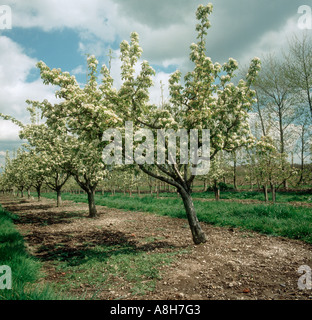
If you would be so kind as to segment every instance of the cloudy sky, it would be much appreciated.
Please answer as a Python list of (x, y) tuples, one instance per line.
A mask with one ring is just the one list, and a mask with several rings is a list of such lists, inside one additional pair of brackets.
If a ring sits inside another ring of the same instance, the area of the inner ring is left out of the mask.
[[(107, 64), (109, 50), (113, 49), (113, 74), (118, 79), (118, 67), (119, 45), (122, 40), (129, 40), (129, 35), (133, 30), (140, 34), (140, 43), (143, 49), (143, 59), (149, 61), (157, 72), (154, 82), (155, 86), (151, 92), (151, 99), (156, 103), (160, 103), (160, 80), (165, 86), (171, 73), (177, 69), (186, 72), (191, 67), (189, 61), (189, 47), (192, 42), (196, 42), (195, 21), (195, 12), (198, 5), (207, 3), (201, 0), (27, 0), (5, 0), (0, 3), (10, 7), (12, 16), (12, 29), (4, 29), (2, 24), (10, 22), (5, 19), (0, 7), (0, 112), (11, 115), (25, 123), (29, 121), (25, 100), (47, 100), (55, 101), (53, 87), (44, 86), (40, 80), (35, 64), (42, 59), (50, 68), (58, 68), (76, 75), (78, 81), (82, 84), (86, 81), (86, 54), (95, 54), (101, 64)], [(255, 56), (260, 56), (273, 51), (279, 52), (287, 45), (287, 41), (294, 33), (303, 32), (298, 27), (298, 20), (301, 16), (298, 12), (299, 6), (306, 4), (299, 0), (211, 0), (214, 10), (211, 20), (212, 25), (207, 40), (207, 50), (213, 61), (221, 63), (231, 57), (235, 58), (243, 67)], [(0, 120), (0, 164), (3, 163), (5, 151), (16, 149), (20, 144), (17, 127), (9, 122)]]

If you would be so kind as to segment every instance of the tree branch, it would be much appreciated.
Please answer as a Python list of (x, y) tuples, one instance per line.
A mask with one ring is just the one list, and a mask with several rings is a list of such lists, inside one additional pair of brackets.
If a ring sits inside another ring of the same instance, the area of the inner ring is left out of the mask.
[(151, 176), (152, 177), (167, 183), (177, 188), (177, 189), (181, 189), (182, 187), (179, 183), (173, 180), (167, 178), (160, 175), (158, 175), (145, 168), (144, 165), (139, 165), (139, 168), (145, 173)]

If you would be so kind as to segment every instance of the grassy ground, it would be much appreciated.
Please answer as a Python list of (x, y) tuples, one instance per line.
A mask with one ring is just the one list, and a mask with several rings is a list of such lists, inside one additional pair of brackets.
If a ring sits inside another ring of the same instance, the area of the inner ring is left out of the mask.
[[(312, 203), (312, 194), (305, 191), (289, 191), (285, 192), (278, 192), (276, 195), (276, 202), (278, 203), (297, 202), (301, 202)], [(264, 196), (262, 192), (254, 191), (242, 191), (238, 192), (232, 191), (221, 191), (220, 198), (226, 200), (230, 199), (249, 200), (255, 200), (264, 201)], [(214, 192), (194, 192), (192, 195), (194, 199), (198, 198), (203, 199), (214, 199)], [(172, 197), (174, 193), (164, 193), (160, 195), (163, 197)], [(269, 192), (269, 200), (271, 199), (271, 195)]]
[[(46, 252), (50, 265), (60, 277), (58, 281), (52, 284), (52, 289), (38, 285), (38, 281), (42, 278), (40, 262), (29, 255), (25, 249), (24, 241), (21, 235), (17, 232), (13, 223), (18, 217), (0, 209), (0, 265), (9, 265), (13, 273), (13, 290), (0, 290), (0, 299), (44, 300), (55, 299), (54, 292), (65, 294), (69, 292), (81, 292), (83, 288), (92, 288), (92, 296), (87, 299), (97, 299), (97, 295), (106, 290), (123, 292), (123, 286), (131, 283), (130, 294), (134, 296), (143, 295), (154, 290), (156, 284), (161, 277), (160, 270), (164, 270), (168, 266), (175, 261), (177, 255), (184, 253), (176, 249), (160, 252), (139, 251), (131, 242), (121, 240), (117, 241), (118, 235), (114, 234), (109, 235), (108, 241), (103, 241), (103, 231), (98, 231), (101, 241), (97, 241), (97, 229), (85, 235), (81, 235), (81, 228), (77, 235), (66, 232), (65, 239), (57, 238), (62, 232), (51, 235), (44, 233), (39, 252)], [(225, 227), (235, 227), (275, 236), (281, 236), (312, 243), (312, 208), (296, 207), (286, 204), (251, 204), (221, 201), (220, 202), (195, 200), (195, 206), (200, 221), (213, 225)], [(115, 195), (105, 194), (104, 196), (96, 195), (96, 205), (132, 211), (138, 211), (154, 213), (164, 216), (186, 219), (185, 212), (181, 199), (172, 194), (160, 199), (149, 195), (137, 196), (132, 196), (120, 194)], [(50, 222), (42, 224), (58, 226), (57, 215), (51, 215), (39, 208), (38, 209), (42, 217), (33, 211), (30, 203), (30, 213), (25, 216), (29, 222), (32, 218)], [(85, 212), (74, 212), (70, 211), (60, 215), (63, 220), (74, 221), (85, 216)], [(78, 203), (87, 201), (86, 195), (62, 194), (63, 200), (70, 200)], [(194, 198), (207, 197), (213, 198), (213, 194), (193, 194)], [(240, 193), (240, 197), (249, 199), (254, 195), (249, 193)], [(149, 239), (144, 239), (144, 243), (152, 243), (157, 240), (152, 235)], [(50, 193), (43, 196), (55, 200), (55, 193)], [(289, 201), (294, 195), (285, 194), (285, 202)], [(81, 295), (71, 299), (85, 299)], [(232, 193), (223, 193), (231, 198)], [(50, 247), (52, 237), (55, 243)], [(188, 228), (187, 221), (184, 228)]]
[[(297, 239), (312, 243), (312, 208), (300, 207), (296, 207), (285, 204), (244, 204), (236, 202), (212, 202), (214, 201), (205, 202), (194, 200), (195, 206), (199, 220), (206, 223), (218, 226), (235, 227), (259, 232), (270, 235), (287, 237), (293, 239)], [(158, 199), (149, 195), (140, 197), (136, 196), (130, 197), (127, 195), (120, 194), (113, 196), (106, 194), (104, 196), (98, 195), (95, 196), (96, 205), (106, 206), (112, 208), (122, 209), (132, 211), (141, 211), (155, 213), (161, 215), (184, 219), (186, 218), (185, 211), (181, 199), (168, 198)], [(63, 199), (78, 202), (87, 202), (87, 195), (82, 195), (62, 194)], [(55, 194), (51, 193), (44, 196), (52, 199), (55, 198)]]
[[(157, 281), (161, 279), (160, 268), (163, 268), (171, 263), (178, 252), (162, 253), (156, 253), (140, 252), (134, 246), (123, 244), (102, 244), (91, 248), (87, 248), (88, 244), (85, 242), (86, 250), (78, 250), (74, 256), (66, 256), (65, 252), (55, 257), (54, 263), (56, 267), (56, 271), (64, 274), (64, 281), (55, 284), (55, 290), (62, 292), (72, 292), (81, 288), (95, 288), (93, 295), (87, 298), (91, 300), (99, 298), (96, 296), (103, 290), (114, 292), (114, 291), (123, 291), (123, 287), (131, 283), (129, 295), (134, 296), (144, 295), (154, 290)], [(128, 297), (128, 295), (118, 297), (121, 299)], [(83, 296), (77, 299), (83, 299)]]
[(0, 206), (0, 265), (10, 267), (12, 271), (12, 289), (4, 289), (0, 290), (0, 300), (44, 300), (55, 299), (55, 297), (51, 290), (47, 287), (43, 287), (36, 284), (39, 281), (43, 275), (41, 273), (41, 264), (27, 253), (23, 238), (16, 229), (13, 222), (18, 217), (6, 211)]
[[(168, 248), (165, 252), (154, 250), (140, 250), (134, 243), (127, 241), (121, 234), (107, 234), (107, 240), (105, 233), (102, 229), (88, 230), (89, 234), (80, 227), (78, 234), (69, 232), (64, 235), (61, 231), (59, 237), (52, 232), (44, 235), (35, 249), (40, 256), (37, 260), (27, 252), (23, 237), (15, 227), (14, 222), (26, 227), (35, 223), (31, 230), (35, 232), (35, 241), (40, 237), (40, 231), (35, 226), (38, 221), (42, 219), (41, 227), (63, 225), (61, 223), (74, 225), (77, 220), (82, 219), (86, 220), (85, 215), (74, 211), (74, 207), (70, 212), (62, 213), (56, 212), (48, 218), (49, 223), (45, 221), (49, 211), (36, 208), (36, 202), (28, 202), (29, 212), (23, 213), (27, 211), (25, 202), (23, 212), (14, 215), (0, 208), (0, 265), (9, 265), (13, 273), (12, 282), (13, 288), (9, 290), (0, 290), (0, 300), (52, 300), (59, 299), (82, 300), (86, 299), (90, 300), (97, 299), (99, 294), (104, 290), (109, 291), (123, 291), (122, 287), (131, 284), (131, 288), (127, 288), (130, 296), (140, 296), (154, 291), (157, 281), (161, 279), (161, 271), (172, 263), (177, 255), (185, 253), (185, 249)], [(57, 277), (47, 286), (37, 284), (45, 282), (44, 275), (41, 271), (43, 267), (55, 269)], [(159, 240), (156, 236), (151, 236), (142, 240), (147, 248)], [(85, 296), (92, 287), (92, 296)], [(31, 244), (31, 236), (27, 237)], [(82, 287), (85, 292), (81, 295)], [(75, 292), (80, 292), (76, 296)]]

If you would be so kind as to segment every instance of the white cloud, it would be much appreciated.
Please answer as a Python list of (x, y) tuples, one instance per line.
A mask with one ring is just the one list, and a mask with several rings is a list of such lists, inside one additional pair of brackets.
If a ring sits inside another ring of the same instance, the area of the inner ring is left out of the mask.
[(68, 28), (77, 29), (82, 32), (89, 31), (108, 41), (114, 41), (115, 35), (114, 25), (106, 23), (112, 17), (117, 17), (117, 6), (113, 1), (107, 0), (95, 0), (91, 1), (79, 0), (65, 0), (67, 1), (53, 0), (46, 1), (38, 0), (31, 0), (25, 1), (7, 0), (6, 3), (12, 7), (13, 17), (13, 27), (22, 27), (26, 28), (39, 27), (46, 31), (50, 31), (56, 29)]
[[(107, 48), (112, 44), (116, 45), (116, 41), (127, 39), (132, 31), (137, 31), (141, 37), (145, 58), (153, 64), (163, 64), (164, 60), (177, 59), (188, 56), (190, 43), (196, 41), (195, 26), (195, 8), (203, 1), (197, 0), (190, 1), (184, 0), (157, 1), (151, 0), (74, 0), (51, 0), (47, 1), (37, 0), (7, 0), (6, 3), (12, 7), (13, 17), (13, 27), (21, 27), (26, 28), (37, 27), (47, 31), (58, 29), (68, 28), (76, 30), (80, 36), (80, 51), (84, 53), (91, 53), (97, 56), (107, 54)], [(262, 42), (262, 49), (267, 50), (266, 34), (270, 36), (270, 30), (275, 30), (285, 23), (286, 19), (297, 14), (299, 0), (281, 0), (269, 1), (243, 0), (238, 3), (230, 0), (220, 0), (214, 2), (214, 11), (211, 17), (212, 28), (209, 32), (207, 46), (213, 59), (222, 62), (232, 55), (241, 62), (245, 52), (254, 49)], [(188, 62), (184, 58), (180, 67), (184, 68)]]
[[(0, 112), (14, 117), (24, 123), (29, 123), (29, 115), (27, 108), (26, 100), (37, 100), (41, 101), (47, 99), (52, 102), (56, 100), (52, 86), (45, 86), (40, 79), (32, 82), (27, 82), (27, 79), (30, 73), (35, 67), (37, 61), (29, 57), (23, 52), (23, 48), (9, 38), (0, 35), (0, 98)], [(19, 139), (18, 134), (19, 128), (10, 122), (1, 120), (0, 123), (0, 141), (18, 141)]]
[(1, 35), (0, 40), (0, 81), (1, 85), (5, 85), (8, 87), (20, 81), (25, 81), (30, 71), (35, 65), (36, 61), (23, 53), (23, 49), (16, 43), (9, 38)]
[[(20, 140), (19, 135), (20, 128), (12, 123), (8, 121), (0, 120), (0, 148), (1, 146), (1, 140), (2, 142), (13, 141), (18, 141)], [(1, 149), (0, 151), (1, 153)]]
[(162, 29), (151, 29), (146, 27), (139, 31), (141, 41), (141, 45), (144, 51), (143, 54), (147, 56), (151, 63), (165, 66), (169, 64), (178, 64), (180, 65), (189, 62), (190, 44), (196, 40), (196, 34), (194, 31), (195, 21), (190, 21), (194, 23), (183, 24), (185, 25), (176, 24), (169, 27), (166, 30)]
[(282, 54), (283, 50), (287, 50), (288, 40), (295, 34), (299, 34), (303, 32), (298, 27), (296, 17), (291, 17), (293, 18), (288, 19), (286, 23), (280, 29), (268, 31), (267, 33), (263, 34), (261, 38), (249, 48), (248, 52), (244, 55), (243, 55), (241, 60), (242, 64), (248, 64), (252, 58), (256, 56), (263, 57), (270, 53), (274, 52), (277, 56), (278, 55)]
[[(43, 1), (39, 0), (21, 1), (11, 0), (7, 0), (8, 4), (12, 7), (13, 17), (13, 27), (34, 28), (40, 28), (45, 31), (52, 31), (56, 29), (70, 28), (77, 31), (80, 37), (79, 48), (79, 52), (84, 53), (92, 53), (98, 57), (107, 55), (109, 47), (124, 39), (129, 39), (130, 33), (134, 31), (138, 32), (140, 36), (145, 58), (154, 64), (161, 64), (163, 60), (178, 59), (188, 55), (188, 50), (189, 46), (193, 40), (195, 24), (195, 16), (194, 12), (187, 12), (186, 16), (190, 15), (193, 19), (171, 20), (167, 18), (170, 13), (166, 12), (167, 21), (164, 27), (156, 28), (144, 20), (140, 21), (123, 10), (125, 5), (112, 0), (68, 0), (64, 1), (56, 0)], [(166, 5), (172, 9), (172, 5), (162, 4), (162, 11), (166, 11)], [(183, 12), (183, 7), (178, 10)], [(156, 4), (156, 8), (161, 7)], [(196, 4), (193, 5), (195, 10)], [(159, 25), (162, 26), (161, 20)], [(182, 12), (179, 16), (183, 16)]]
[(74, 75), (77, 75), (86, 74), (86, 67), (82, 65), (80, 65), (78, 66), (70, 72)]

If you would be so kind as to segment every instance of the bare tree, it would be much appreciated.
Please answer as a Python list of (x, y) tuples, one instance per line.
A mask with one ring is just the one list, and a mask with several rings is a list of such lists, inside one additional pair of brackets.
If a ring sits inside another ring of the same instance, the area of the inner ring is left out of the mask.
[(302, 113), (302, 114), (298, 119), (298, 138), (297, 142), (295, 146), (295, 152), (298, 156), (300, 163), (299, 179), (296, 185), (300, 185), (304, 180), (304, 174), (306, 161), (310, 154), (310, 146), (311, 148), (310, 140), (312, 129), (310, 124), (309, 117), (306, 113)]
[[(274, 136), (276, 134), (279, 141), (279, 152), (282, 154), (288, 153), (287, 144), (288, 140), (292, 134), (291, 130), (289, 130), (290, 126), (294, 121), (296, 117), (296, 114), (294, 106), (295, 101), (292, 88), (289, 85), (289, 81), (285, 75), (285, 63), (279, 59), (274, 55), (270, 53), (263, 61), (263, 67), (257, 79), (255, 86), (257, 90), (258, 98), (258, 103), (260, 102), (265, 103), (266, 110), (270, 115), (271, 121), (271, 130), (270, 134), (263, 124), (263, 131), (265, 136), (269, 134)], [(287, 182), (285, 179), (284, 183), (284, 187), (287, 187)], [(261, 111), (261, 109), (259, 104), (257, 108)], [(259, 116), (263, 114), (260, 111)]]
[(301, 38), (294, 36), (289, 42), (289, 48), (287, 52), (288, 53), (284, 53), (285, 61), (285, 79), (289, 87), (293, 92), (296, 96), (299, 102), (304, 102), (307, 104), (312, 121), (312, 38), (306, 32)]

